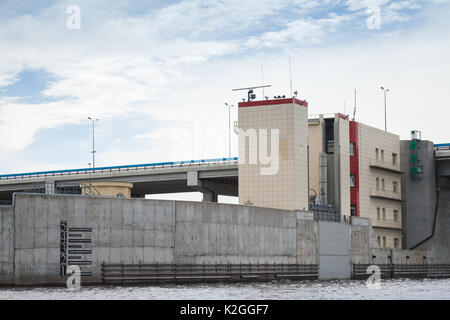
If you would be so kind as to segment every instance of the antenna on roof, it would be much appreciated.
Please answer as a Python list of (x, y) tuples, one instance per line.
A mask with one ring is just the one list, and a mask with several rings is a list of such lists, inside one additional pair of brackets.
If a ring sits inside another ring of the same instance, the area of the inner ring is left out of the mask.
[(354, 95), (355, 102), (354, 107), (353, 117), (352, 121), (355, 121), (356, 112), (357, 104), (357, 91), (355, 88)]
[[(267, 88), (272, 86), (270, 85), (265, 85), (263, 86), (259, 86), (244, 88), (232, 89), (232, 91), (239, 91), (248, 90), (248, 102), (252, 101), (256, 98), (256, 94), (254, 94), (254, 90), (260, 88)], [(244, 98), (243, 100), (245, 100)]]
[(291, 58), (289, 55), (289, 68), (290, 84), (290, 96), (293, 97), (292, 81), (291, 63)]
[[(264, 74), (263, 63), (261, 63), (261, 72), (262, 84), (260, 85), (264, 86)], [(264, 98), (265, 94), (264, 87), (262, 87), (262, 95)]]

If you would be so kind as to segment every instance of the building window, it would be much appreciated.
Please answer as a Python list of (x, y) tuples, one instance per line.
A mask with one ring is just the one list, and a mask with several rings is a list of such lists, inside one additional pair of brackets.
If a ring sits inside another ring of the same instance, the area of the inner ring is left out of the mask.
[(379, 190), (379, 178), (376, 178), (376, 190)]
[(385, 191), (385, 181), (386, 180), (382, 179), (382, 191)]
[(386, 237), (383, 237), (382, 241), (383, 239), (383, 248), (386, 248)]
[(394, 221), (398, 221), (398, 210), (394, 210), (393, 213), (393, 219)]
[(350, 210), (351, 208), (350, 214), (351, 212), (351, 216), (356, 216), (356, 205), (351, 205), (351, 206)]
[(398, 182), (394, 181), (393, 184), (393, 192), (396, 193), (397, 193), (398, 187)]
[(384, 150), (381, 150), (381, 161), (384, 161)]
[(355, 174), (351, 174), (350, 177), (350, 186), (353, 187), (356, 185), (356, 178)]
[(350, 143), (350, 156), (354, 156), (355, 154), (355, 143), (351, 142)]
[(377, 207), (377, 219), (379, 222), (380, 218), (380, 209), (381, 208)]
[(399, 248), (399, 239), (397, 238), (395, 238), (393, 239), (394, 243), (394, 248), (397, 249)]
[(381, 248), (381, 237), (379, 236), (377, 237), (378, 247)]
[(395, 167), (397, 164), (397, 154), (393, 153), (392, 156), (392, 163)]
[(387, 220), (386, 219), (386, 209), (384, 208), (382, 209), (382, 213), (383, 221)]
[(377, 148), (375, 149), (376, 157), (376, 161), (380, 160), (379, 159), (379, 149)]

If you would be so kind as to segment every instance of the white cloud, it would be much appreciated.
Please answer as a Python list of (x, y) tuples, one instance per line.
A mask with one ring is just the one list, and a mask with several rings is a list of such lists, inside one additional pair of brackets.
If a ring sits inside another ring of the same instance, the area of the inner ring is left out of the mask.
[[(117, 120), (131, 114), (163, 123), (165, 128), (156, 134), (151, 126), (144, 132), (131, 134), (142, 142), (142, 149), (122, 151), (124, 139), (103, 147), (103, 153), (97, 154), (102, 161), (109, 164), (174, 160), (227, 155), (227, 115), (223, 102), (239, 101), (241, 95), (231, 93), (231, 88), (261, 83), (260, 64), (264, 60), (266, 82), (274, 83), (273, 94), (286, 94), (288, 72), (286, 50), (294, 52), (292, 59), (298, 63), (296, 86), (312, 100), (311, 109), (330, 112), (343, 105), (342, 92), (362, 83), (368, 89), (382, 81), (397, 87), (416, 87), (418, 83), (431, 88), (422, 76), (415, 84), (411, 76), (401, 77), (405, 73), (418, 68), (414, 64), (406, 65), (403, 56), (414, 53), (421, 72), (440, 80), (439, 86), (449, 85), (449, 81), (432, 68), (439, 64), (446, 67), (446, 60), (437, 52), (417, 51), (415, 45), (439, 47), (441, 52), (447, 52), (447, 46), (442, 43), (449, 40), (442, 34), (432, 34), (441, 28), (430, 30), (409, 42), (395, 43), (411, 35), (389, 31), (391, 42), (366, 43), (357, 46), (358, 41), (330, 46), (326, 41), (330, 35), (353, 31), (344, 29), (365, 14), (365, 10), (373, 1), (345, 1), (351, 13), (332, 13), (313, 18), (308, 13), (323, 7), (324, 2), (301, 0), (293, 1), (207, 1), (193, 0), (167, 6), (155, 12), (131, 16), (124, 14), (125, 1), (116, 1), (114, 7), (108, 7), (109, 1), (80, 1), (82, 20), (80, 31), (70, 31), (65, 28), (65, 3), (57, 4), (32, 15), (26, 14), (0, 21), (0, 87), (16, 81), (17, 74), (24, 69), (43, 70), (56, 78), (42, 94), (60, 101), (37, 104), (26, 104), (14, 98), (0, 98), (0, 161), (6, 159), (5, 154), (17, 154), (31, 145), (40, 130), (85, 122), (88, 115), (100, 116), (104, 122)], [(421, 1), (404, 1), (398, 2), (378, 1), (387, 11), (400, 14), (390, 16), (390, 20), (402, 21), (405, 9), (412, 10), (425, 4)], [(203, 132), (209, 139), (202, 140), (199, 146), (184, 144), (178, 138), (192, 131), (192, 123), (196, 121), (204, 123)], [(375, 118), (367, 115), (362, 107), (359, 116), (371, 124), (376, 124)], [(13, 167), (22, 168), (33, 163), (20, 160), (15, 164), (8, 162)], [(375, 109), (378, 95), (366, 94), (373, 97), (365, 102)], [(429, 128), (436, 137), (444, 136), (439, 128)], [(341, 1), (325, 1), (326, 5), (332, 7)], [(414, 105), (418, 99), (412, 100), (405, 91), (408, 103)], [(175, 159), (173, 148), (179, 148), (179, 158)], [(295, 12), (289, 18), (285, 18), (286, 12)], [(386, 54), (391, 60), (378, 60)], [(398, 99), (393, 87), (392, 100)], [(433, 98), (437, 98), (425, 95), (417, 99)], [(398, 105), (406, 103), (399, 100)]]

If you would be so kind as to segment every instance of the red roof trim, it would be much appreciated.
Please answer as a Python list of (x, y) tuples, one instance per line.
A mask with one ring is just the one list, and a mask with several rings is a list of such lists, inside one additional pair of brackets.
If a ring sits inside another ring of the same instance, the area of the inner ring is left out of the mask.
[(292, 103), (307, 107), (308, 107), (308, 103), (307, 101), (303, 101), (295, 98), (286, 98), (288, 99), (284, 99), (264, 100), (258, 101), (244, 102), (240, 102), (239, 104), (239, 108), (244, 107), (249, 107), (264, 106), (271, 105), (288, 104), (292, 104)]

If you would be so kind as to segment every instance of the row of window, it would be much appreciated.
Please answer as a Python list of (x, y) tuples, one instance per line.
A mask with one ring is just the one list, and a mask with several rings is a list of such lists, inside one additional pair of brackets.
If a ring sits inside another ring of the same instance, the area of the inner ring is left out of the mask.
[[(385, 153), (383, 149), (379, 150), (381, 149), (376, 148), (375, 151), (376, 162), (377, 161), (379, 161), (384, 162), (385, 160)], [(396, 153), (392, 153), (392, 159), (391, 157), (392, 165), (395, 166), (396, 166), (398, 162), (398, 156)]]
[[(392, 191), (395, 193), (399, 192), (398, 191), (398, 183), (397, 181), (393, 181), (392, 184)], [(377, 177), (376, 180), (376, 190), (380, 190), (380, 178)], [(385, 191), (385, 179), (381, 179), (381, 190), (384, 191)]]
[[(354, 174), (350, 174), (350, 187), (352, 187), (356, 186), (356, 175)], [(393, 181), (392, 184), (392, 189), (393, 193), (397, 193), (398, 191), (398, 183), (397, 181)], [(382, 191), (386, 191), (385, 188), (385, 179), (381, 179), (381, 189)], [(376, 190), (380, 190), (380, 178), (376, 178)]]
[[(377, 207), (377, 219), (378, 221), (382, 220), (385, 221), (386, 219), (386, 208), (383, 208)], [(393, 210), (393, 221), (398, 221), (399, 219), (399, 210)]]
[[(385, 236), (381, 237), (379, 236), (377, 237), (378, 247), (381, 248), (387, 248), (386, 239), (386, 237)], [(393, 238), (393, 248), (395, 249), (399, 249), (400, 247), (400, 239), (398, 238)]]
[[(375, 152), (376, 161), (379, 161), (384, 162), (384, 155), (385, 153), (383, 149), (381, 149), (381, 153), (379, 148), (377, 148), (376, 147)], [(350, 154), (350, 156), (354, 156), (355, 154), (355, 144), (354, 142), (350, 142), (349, 150)], [(396, 153), (392, 153), (392, 165), (396, 166), (398, 162), (398, 156)]]

